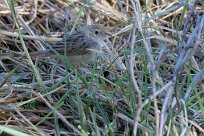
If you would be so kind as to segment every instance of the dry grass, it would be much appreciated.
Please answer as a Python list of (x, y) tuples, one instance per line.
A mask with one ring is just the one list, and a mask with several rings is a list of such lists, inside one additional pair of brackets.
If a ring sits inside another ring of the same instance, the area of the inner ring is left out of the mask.
[[(125, 0), (96, 0), (80, 2), (76, 0), (14, 0), (0, 0), (0, 98), (0, 106), (1, 124), (0, 128), (2, 135), (6, 133), (13, 135), (93, 135), (97, 136), (108, 135), (155, 135), (160, 136), (167, 135), (171, 136), (180, 135), (196, 136), (197, 135), (204, 135), (204, 39), (203, 27), (204, 23), (204, 2), (197, 0), (192, 0), (188, 3), (182, 0), (178, 1), (154, 0), (149, 1)], [(29, 53), (34, 51), (43, 50), (48, 48), (45, 43), (53, 44), (63, 38), (63, 34), (72, 31), (77, 28), (88, 24), (101, 24), (109, 28), (113, 36), (105, 41), (106, 45), (103, 50), (108, 53), (112, 59), (104, 61), (102, 60), (93, 65), (87, 65), (80, 69), (76, 69), (68, 64), (62, 57), (61, 61), (50, 58), (39, 59), (30, 57)]]

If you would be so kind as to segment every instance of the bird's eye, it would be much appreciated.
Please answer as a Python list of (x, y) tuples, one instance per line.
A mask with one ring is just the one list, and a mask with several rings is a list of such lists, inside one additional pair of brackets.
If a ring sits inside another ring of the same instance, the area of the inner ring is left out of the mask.
[(95, 34), (99, 34), (99, 31), (97, 30), (95, 30)]

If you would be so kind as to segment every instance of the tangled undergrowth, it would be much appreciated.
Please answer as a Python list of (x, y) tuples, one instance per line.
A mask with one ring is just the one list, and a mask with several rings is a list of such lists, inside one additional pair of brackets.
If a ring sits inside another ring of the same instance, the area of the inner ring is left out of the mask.
[[(88, 1), (68, 0), (1, 0), (0, 5), (0, 94), (1, 133), (13, 135), (93, 135), (101, 136), (106, 135), (156, 135), (160, 136), (167, 135), (173, 136), (178, 135), (186, 135), (191, 136), (200, 135), (204, 135), (204, 51), (204, 35), (203, 31), (204, 17), (204, 3), (200, 0), (194, 0), (187, 2), (183, 0), (177, 1), (163, 1), (157, 0), (153, 1), (131, 0), (92, 0)], [(98, 58), (95, 64), (87, 64), (80, 68), (71, 67), (64, 57), (56, 59), (48, 57), (42, 59), (37, 57), (31, 59), (29, 53), (36, 51), (44, 50), (48, 48), (46, 43), (53, 44), (62, 39), (64, 34), (70, 33), (72, 30), (91, 24), (100, 24), (109, 29), (112, 35), (108, 40), (107, 38), (102, 52), (106, 53), (109, 59)]]

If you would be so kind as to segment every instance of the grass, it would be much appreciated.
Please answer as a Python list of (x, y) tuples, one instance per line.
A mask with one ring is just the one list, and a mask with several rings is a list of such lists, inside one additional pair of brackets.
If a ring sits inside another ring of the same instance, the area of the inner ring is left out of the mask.
[[(194, 3), (186, 1), (169, 1), (165, 2), (155, 1), (135, 1), (131, 0), (125, 1), (113, 1), (105, 0), (100, 2), (80, 1), (74, 3), (72, 0), (62, 1), (63, 0), (55, 1), (50, 0), (34, 3), (30, 1), (23, 3), (19, 1), (4, 0), (0, 2), (0, 32), (1, 38), (0, 47), (0, 71), (1, 121), (0, 126), (1, 134), (16, 135), (80, 135), (85, 136), (91, 135), (95, 136), (112, 135), (110, 136), (124, 135), (128, 136), (133, 135), (166, 136), (185, 135), (204, 135), (204, 121), (203, 76), (204, 72), (203, 57), (203, 30), (204, 18), (202, 8), (204, 3), (198, 0)], [(86, 25), (91, 22), (93, 24), (104, 24), (109, 30), (113, 36), (105, 41), (106, 46), (102, 50), (111, 56), (112, 60), (97, 59), (95, 64), (87, 64), (80, 68), (76, 68), (70, 65), (66, 58), (66, 50), (64, 55), (56, 52), (51, 45), (60, 40), (76, 28)], [(32, 58), (29, 53), (42, 50), (47, 48), (51, 49), (59, 58), (55, 59), (47, 57), (43, 58)], [(8, 73), (6, 77), (4, 73)]]

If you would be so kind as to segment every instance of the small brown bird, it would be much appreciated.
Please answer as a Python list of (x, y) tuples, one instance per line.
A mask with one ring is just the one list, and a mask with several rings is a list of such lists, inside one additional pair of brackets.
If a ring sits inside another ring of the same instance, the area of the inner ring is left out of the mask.
[[(79, 65), (92, 63), (94, 62), (96, 57), (100, 54), (100, 50), (103, 42), (106, 37), (111, 35), (105, 30), (107, 30), (104, 26), (98, 25), (87, 25), (89, 26), (85, 26), (73, 32), (64, 39), (52, 45), (53, 50), (57, 51), (60, 55), (64, 55), (65, 45), (66, 47), (66, 52), (68, 60), (68, 62), (74, 65)], [(48, 57), (52, 58), (53, 57), (57, 57), (57, 55), (50, 49), (46, 49), (46, 50), (30, 52), (31, 58), (43, 58)], [(65, 41), (66, 39), (66, 43)]]
[[(72, 33), (65, 39), (62, 39), (62, 40), (53, 45), (52, 44), (52, 48), (58, 52), (59, 54), (64, 55), (65, 45), (66, 44), (66, 45), (67, 57), (69, 62), (74, 65), (78, 65), (92, 63), (94, 62), (96, 57), (100, 54), (100, 50), (103, 42), (106, 37), (111, 35), (109, 34), (103, 26), (99, 25), (88, 25), (77, 30)], [(41, 56), (47, 57), (45, 56), (52, 57), (56, 57), (56, 55), (52, 50), (48, 49), (45, 49), (47, 50), (33, 52), (29, 54), (32, 56), (43, 57)], [(66, 40), (66, 42), (65, 44), (65, 40)]]

